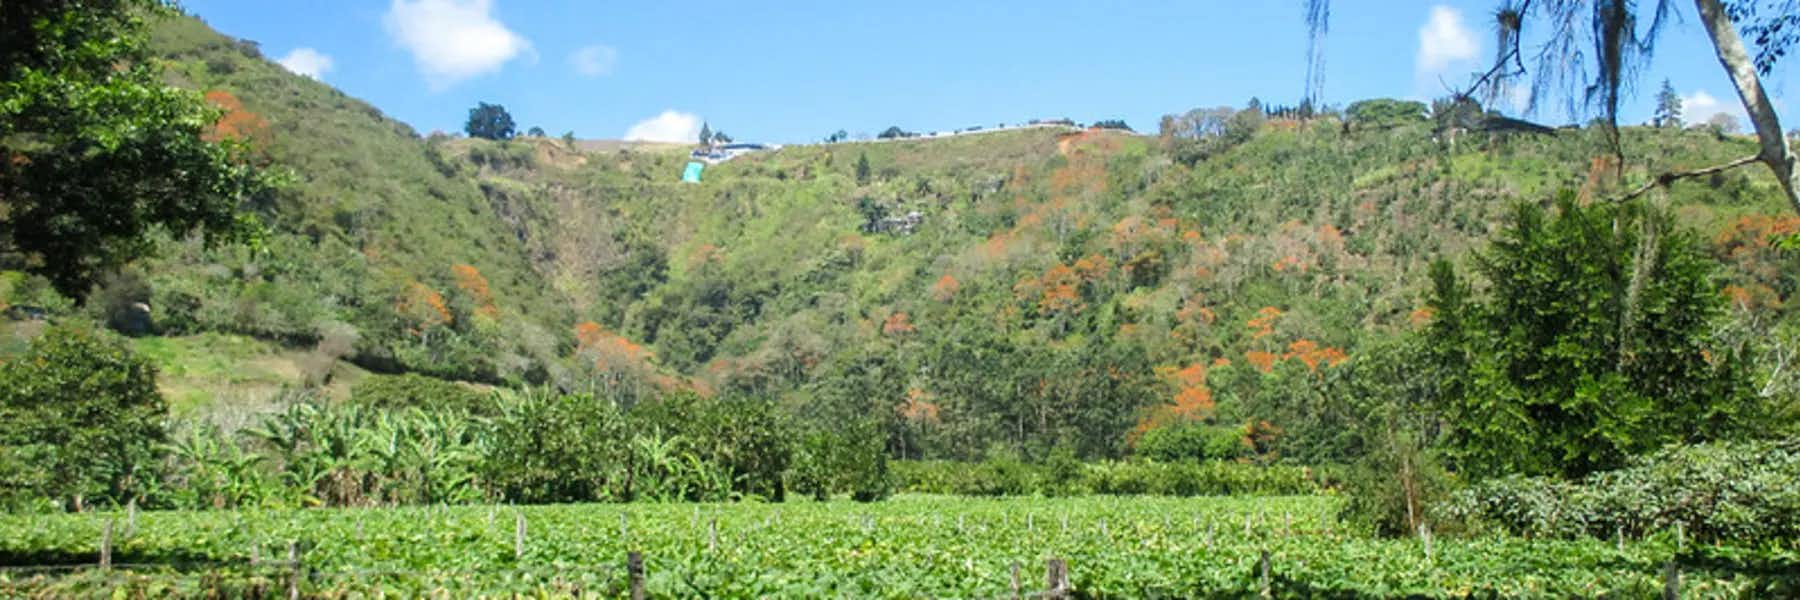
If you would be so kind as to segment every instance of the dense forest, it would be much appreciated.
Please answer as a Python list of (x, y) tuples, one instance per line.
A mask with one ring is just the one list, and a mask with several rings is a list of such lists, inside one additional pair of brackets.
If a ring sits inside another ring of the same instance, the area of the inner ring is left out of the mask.
[[(1711, 165), (1754, 151), (1755, 141), (1712, 127), (1624, 127), (1617, 147), (1602, 128), (1522, 126), (1465, 101), (1368, 100), (1302, 117), (1258, 102), (1170, 114), (1152, 136), (1117, 127), (1023, 129), (944, 138), (795, 146), (716, 164), (699, 185), (679, 181), (688, 148), (647, 145), (592, 150), (572, 138), (490, 140), (415, 131), (371, 106), (265, 60), (254, 43), (219, 35), (192, 17), (151, 18), (145, 66), (213, 111), (202, 137), (237, 149), (231, 159), (268, 176), (238, 207), (258, 228), (224, 243), (184, 227), (151, 230), (138, 255), (59, 279), (31, 256), (7, 254), (0, 280), (0, 378), (16, 396), (132, 389), (125, 424), (60, 451), (35, 445), (24, 433), (0, 441), (10, 501), (191, 506), (604, 500), (854, 495), (872, 499), (900, 489), (986, 494), (1161, 491), (1274, 493), (1353, 484), (1359, 473), (1404, 473), (1404, 519), (1419, 496), (1504, 475), (1579, 478), (1624, 467), (1671, 446), (1794, 436), (1797, 422), (1794, 217), (1766, 171), (1744, 168), (1676, 182), (1624, 203), (1615, 200), (1660, 172)], [(18, 399), (7, 416), (79, 428)], [(98, 470), (68, 452), (112, 447), (117, 460)], [(124, 373), (118, 381), (77, 383), (85, 369)], [(274, 364), (267, 379), (229, 373)]]

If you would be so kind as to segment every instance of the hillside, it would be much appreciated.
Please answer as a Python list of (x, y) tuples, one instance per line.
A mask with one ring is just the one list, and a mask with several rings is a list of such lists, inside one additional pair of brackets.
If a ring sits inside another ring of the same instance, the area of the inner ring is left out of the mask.
[[(1546, 203), (1560, 188), (1603, 199), (1622, 189), (1597, 135), (1578, 129), (1540, 135), (1439, 137), (1428, 121), (1380, 128), (1347, 127), (1334, 116), (1309, 122), (1269, 120), (1245, 140), (1194, 154), (1180, 142), (1104, 131), (1024, 130), (901, 143), (794, 146), (710, 167), (701, 185), (679, 183), (683, 150), (564, 145), (544, 138), (501, 142), (422, 136), (371, 106), (285, 70), (195, 20), (159, 22), (154, 40), (174, 83), (200, 91), (230, 111), (220, 127), (251, 141), (270, 164), (292, 170), (294, 183), (251, 207), (270, 228), (261, 244), (207, 250), (196, 240), (164, 240), (160, 256), (115, 279), (112, 288), (155, 307), (157, 346), (174, 366), (213, 347), (292, 357), (254, 384), (329, 385), (368, 370), (503, 385), (547, 383), (570, 389), (600, 387), (627, 400), (667, 391), (778, 398), (797, 415), (833, 424), (880, 416), (893, 452), (902, 457), (978, 457), (995, 450), (1036, 456), (1060, 446), (1084, 456), (1117, 456), (1137, 431), (1188, 418), (1234, 424), (1271, 418), (1271, 402), (1294, 401), (1374, 337), (1420, 324), (1426, 264), (1439, 256), (1465, 261), (1514, 202)], [(1765, 233), (1795, 229), (1764, 171), (1743, 168), (1652, 195), (1727, 262), (1720, 285), (1760, 333), (1790, 324), (1795, 265), (1767, 248)], [(1701, 131), (1627, 129), (1624, 181), (1753, 152), (1752, 142)], [(235, 402), (230, 386), (212, 388), (221, 407)]]

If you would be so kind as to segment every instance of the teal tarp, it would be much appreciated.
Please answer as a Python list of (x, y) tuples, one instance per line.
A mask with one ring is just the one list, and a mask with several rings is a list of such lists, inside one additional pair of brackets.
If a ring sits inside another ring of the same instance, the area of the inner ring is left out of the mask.
[(704, 164), (700, 162), (696, 161), (687, 163), (682, 176), (682, 181), (689, 183), (700, 183), (702, 173), (704, 169)]

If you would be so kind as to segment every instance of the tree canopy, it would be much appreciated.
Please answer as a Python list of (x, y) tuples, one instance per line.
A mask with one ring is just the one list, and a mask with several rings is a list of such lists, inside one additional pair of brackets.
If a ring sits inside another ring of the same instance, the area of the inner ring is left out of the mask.
[(502, 105), (479, 102), (477, 106), (470, 110), (468, 120), (465, 126), (465, 131), (470, 137), (492, 140), (507, 140), (514, 137), (516, 125), (512, 117)]
[(1534, 204), (1518, 205), (1488, 250), (1477, 257), (1478, 270), (1489, 284), (1479, 295), (1444, 260), (1433, 264), (1429, 345), (1444, 374), (1445, 421), (1453, 456), (1473, 474), (1558, 474), (1576, 476), (1621, 465), (1625, 458), (1673, 442), (1728, 436), (1747, 414), (1751, 399), (1739, 357), (1728, 356), (1712, 336), (1724, 305), (1711, 280), (1715, 266), (1693, 234), (1676, 228), (1668, 215), (1636, 205), (1597, 204), (1583, 208), (1565, 191), (1552, 214)]
[(179, 237), (198, 229), (209, 243), (244, 238), (256, 228), (236, 211), (242, 202), (270, 190), (275, 179), (245, 162), (245, 141), (213, 134), (222, 113), (196, 93), (169, 87), (145, 49), (145, 19), (166, 17), (170, 6), (158, 0), (105, 0), (94, 2), (13, 2), (0, 9), (0, 260), (46, 276), (65, 295), (82, 298), (99, 273), (150, 252), (150, 232), (161, 229)]

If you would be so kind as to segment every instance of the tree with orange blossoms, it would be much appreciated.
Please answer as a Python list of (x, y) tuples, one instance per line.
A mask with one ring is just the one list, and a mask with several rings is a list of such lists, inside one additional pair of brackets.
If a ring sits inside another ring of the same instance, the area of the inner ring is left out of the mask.
[(930, 293), (934, 300), (941, 302), (947, 302), (954, 298), (957, 293), (960, 289), (960, 282), (950, 275), (945, 274), (931, 286)]
[(1134, 439), (1151, 430), (1182, 422), (1204, 421), (1212, 417), (1215, 407), (1212, 393), (1206, 384), (1206, 367), (1199, 361), (1182, 368), (1160, 367), (1154, 369), (1159, 378), (1170, 384), (1174, 391), (1169, 402), (1155, 406), (1144, 413), (1129, 436)]
[(1275, 363), (1279, 360), (1279, 356), (1274, 353), (1254, 350), (1246, 352), (1245, 359), (1255, 368), (1261, 372), (1266, 373), (1270, 373), (1273, 369)]
[(1072, 267), (1058, 263), (1046, 271), (1041, 280), (1041, 295), (1038, 302), (1039, 310), (1045, 313), (1063, 315), (1080, 310), (1082, 304), (1079, 290), (1080, 278)]
[(259, 115), (246, 109), (238, 98), (225, 90), (212, 90), (204, 94), (205, 99), (210, 103), (222, 109), (223, 113), (215, 125), (202, 136), (204, 140), (214, 143), (228, 139), (249, 142), (261, 141), (267, 136), (269, 128), (268, 123)]
[(1107, 276), (1111, 269), (1111, 262), (1105, 257), (1098, 254), (1091, 254), (1076, 261), (1073, 266), (1074, 270), (1083, 281), (1091, 283), (1098, 281)]
[(887, 336), (896, 337), (904, 336), (915, 332), (915, 327), (911, 324), (909, 315), (902, 311), (895, 311), (888, 316), (885, 320), (882, 327), (882, 333)]
[(654, 356), (652, 352), (622, 336), (613, 333), (596, 323), (589, 321), (575, 325), (574, 331), (577, 342), (577, 355), (591, 362), (603, 383), (612, 391), (637, 390), (636, 386), (643, 383), (653, 383), (667, 390), (677, 381), (659, 378), (651, 361)]
[(450, 325), (454, 320), (442, 295), (420, 282), (414, 281), (409, 283), (395, 304), (395, 311), (413, 326), (412, 331), (415, 335), (424, 335), (432, 327)]
[(1256, 316), (1249, 320), (1245, 325), (1251, 330), (1253, 339), (1261, 339), (1273, 333), (1275, 322), (1283, 315), (1283, 311), (1275, 307), (1267, 306), (1258, 311)]
[(452, 272), (455, 278), (457, 287), (469, 295), (476, 305), (476, 314), (491, 319), (498, 318), (498, 311), (491, 293), (488, 282), (476, 267), (465, 264), (459, 264), (452, 267)]
[(939, 422), (940, 416), (940, 406), (930, 401), (931, 395), (923, 390), (916, 388), (908, 390), (906, 401), (899, 406), (899, 412), (901, 416), (910, 422), (921, 424), (935, 424)]
[(1289, 344), (1289, 351), (1281, 358), (1285, 359), (1297, 359), (1307, 366), (1309, 370), (1316, 371), (1321, 364), (1330, 367), (1335, 367), (1349, 357), (1341, 350), (1334, 347), (1320, 347), (1311, 340), (1301, 339)]

